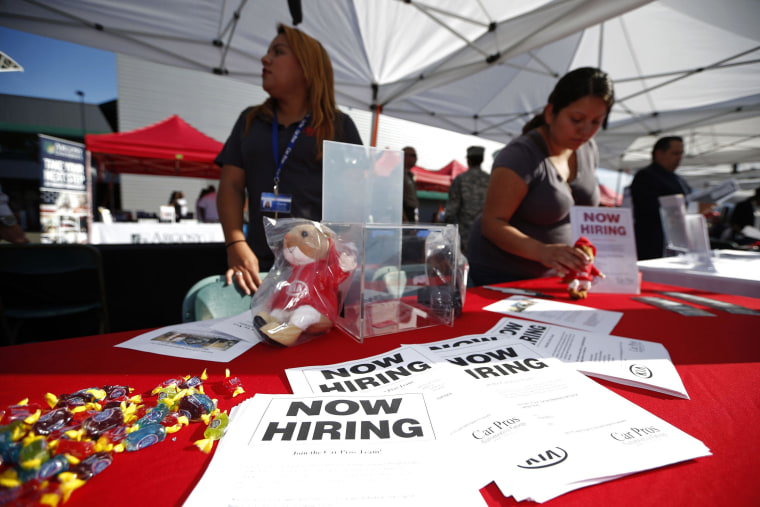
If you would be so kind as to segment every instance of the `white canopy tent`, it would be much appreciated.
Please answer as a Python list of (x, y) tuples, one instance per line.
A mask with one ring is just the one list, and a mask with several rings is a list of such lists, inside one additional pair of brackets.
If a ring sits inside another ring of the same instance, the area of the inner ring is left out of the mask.
[[(618, 100), (611, 116), (609, 129), (598, 136), (604, 167), (640, 167), (648, 162), (651, 145), (659, 134), (681, 134), (687, 139), (687, 166), (760, 161), (760, 34), (754, 25), (760, 18), (760, 3), (755, 0), (527, 0), (515, 3), (498, 0), (328, 0), (303, 3), (303, 22), (299, 27), (322, 42), (331, 56), (335, 70), (337, 100), (341, 104), (503, 142), (518, 134), (525, 121), (542, 107), (557, 78), (573, 67), (597, 65), (612, 75)], [(292, 23), (286, 0), (229, 0), (223, 3), (200, 0), (130, 0), (0, 0), (0, 25), (177, 66), (217, 73), (259, 84), (262, 57), (279, 22)]]

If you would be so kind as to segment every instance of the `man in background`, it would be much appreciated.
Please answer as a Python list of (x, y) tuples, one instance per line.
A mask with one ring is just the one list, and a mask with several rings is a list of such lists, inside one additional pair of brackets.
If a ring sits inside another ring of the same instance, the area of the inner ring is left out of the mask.
[(415, 223), (419, 222), (419, 205), (414, 178), (411, 172), (411, 168), (416, 164), (417, 156), (415, 148), (411, 147), (404, 147), (402, 151), (404, 152), (404, 171), (403, 194), (403, 222), (410, 222)]
[(687, 195), (692, 191), (684, 179), (675, 174), (684, 153), (683, 138), (676, 136), (669, 136), (658, 139), (652, 150), (652, 163), (635, 174), (631, 186), (631, 195), (633, 203), (633, 216), (638, 259), (642, 260), (662, 257), (664, 252), (664, 236), (660, 213), (659, 197), (669, 195), (680, 194)]
[(745, 226), (760, 228), (757, 222), (760, 211), (760, 187), (755, 189), (754, 195), (744, 200), (737, 203), (731, 215), (730, 222), (734, 235), (734, 239), (746, 239), (741, 233)]
[(480, 146), (472, 146), (467, 149), (467, 160), (468, 170), (455, 178), (450, 187), (444, 217), (445, 222), (458, 224), (460, 239), (460, 246), (462, 251), (465, 255), (471, 226), (477, 215), (482, 212), (488, 187), (490, 175), (481, 168), (485, 149)]

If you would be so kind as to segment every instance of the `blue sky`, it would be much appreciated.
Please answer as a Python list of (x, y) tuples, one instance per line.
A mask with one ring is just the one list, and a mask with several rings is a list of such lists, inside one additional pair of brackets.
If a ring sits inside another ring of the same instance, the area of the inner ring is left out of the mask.
[(73, 101), (79, 102), (80, 98), (76, 93), (77, 89), (83, 91), (85, 103), (97, 104), (117, 99), (116, 57), (114, 53), (23, 32), (0, 26), (0, 50), (12, 58), (24, 68), (24, 72), (0, 72), (0, 93)]

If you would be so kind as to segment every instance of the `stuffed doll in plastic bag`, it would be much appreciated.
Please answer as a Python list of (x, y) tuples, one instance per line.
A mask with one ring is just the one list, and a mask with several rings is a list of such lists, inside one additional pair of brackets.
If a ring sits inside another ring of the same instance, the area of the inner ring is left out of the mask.
[(282, 219), (277, 221), (271, 220), (266, 224), (268, 241), (275, 255), (274, 265), (253, 298), (251, 307), (254, 318), (254, 327), (264, 340), (289, 347), (332, 329), (338, 314), (339, 304), (339, 288), (357, 266), (356, 255), (351, 245), (341, 242), (332, 230), (316, 222), (302, 219)]
[(605, 278), (605, 275), (598, 269), (593, 264), (596, 254), (596, 248), (585, 236), (581, 236), (574, 245), (574, 248), (581, 250), (589, 260), (582, 271), (572, 271), (564, 275), (561, 282), (568, 284), (568, 292), (572, 300), (583, 299), (588, 298), (588, 292), (593, 281), (597, 278)]

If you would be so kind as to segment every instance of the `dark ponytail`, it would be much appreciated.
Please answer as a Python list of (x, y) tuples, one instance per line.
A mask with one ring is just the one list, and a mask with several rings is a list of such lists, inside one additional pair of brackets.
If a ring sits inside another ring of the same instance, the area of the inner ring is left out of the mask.
[(523, 126), (522, 133), (523, 135), (547, 123), (544, 117), (542, 112), (536, 115)]

